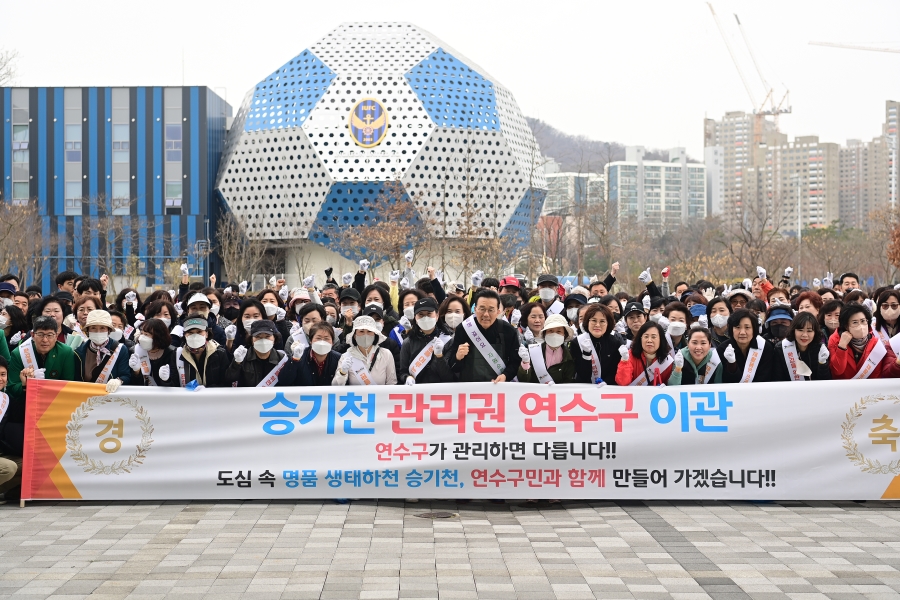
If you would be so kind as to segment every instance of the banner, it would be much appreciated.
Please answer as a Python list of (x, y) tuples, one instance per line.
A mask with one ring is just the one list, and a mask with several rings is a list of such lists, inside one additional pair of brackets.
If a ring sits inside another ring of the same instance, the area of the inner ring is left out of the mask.
[(580, 385), (480, 384), (213, 389), (192, 392), (177, 388), (122, 387), (111, 395), (99, 384), (34, 380), (29, 382), (22, 498), (106, 500), (352, 498), (704, 499), (863, 500), (900, 497), (900, 397), (894, 380), (716, 385), (651, 388)]

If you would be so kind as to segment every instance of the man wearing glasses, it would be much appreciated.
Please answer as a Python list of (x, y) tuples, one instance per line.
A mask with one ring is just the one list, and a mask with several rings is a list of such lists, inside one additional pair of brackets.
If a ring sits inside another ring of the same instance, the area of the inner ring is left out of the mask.
[(53, 317), (39, 316), (34, 319), (32, 337), (25, 340), (11, 352), (7, 390), (10, 404), (6, 415), (0, 428), (0, 444), (6, 452), (21, 456), (23, 444), (25, 413), (26, 390), (30, 382), (36, 379), (75, 380), (74, 351), (68, 346), (57, 341), (58, 323)]
[(516, 329), (505, 321), (499, 319), (502, 309), (499, 295), (494, 290), (481, 290), (476, 292), (473, 314), (456, 328), (453, 340), (444, 352), (451, 369), (461, 382), (485, 382), (490, 381), (496, 383), (513, 380), (517, 373), (521, 360), (518, 354), (519, 343)]

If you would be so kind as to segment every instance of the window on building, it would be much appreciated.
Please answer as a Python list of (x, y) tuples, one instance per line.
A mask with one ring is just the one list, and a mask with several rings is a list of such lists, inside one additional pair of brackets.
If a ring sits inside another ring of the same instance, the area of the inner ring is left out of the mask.
[(17, 205), (26, 204), (30, 195), (30, 186), (28, 182), (14, 182), (12, 192), (13, 194), (12, 198), (13, 204)]
[(82, 215), (82, 184), (79, 180), (74, 182), (66, 182), (65, 187), (65, 215)]
[(182, 159), (182, 128), (181, 124), (169, 125), (165, 125), (165, 139), (166, 161), (171, 162), (180, 162)]
[(130, 183), (127, 181), (114, 181), (112, 184), (112, 215), (126, 215), (130, 214), (130, 207), (131, 203), (130, 194)]
[(166, 198), (165, 200), (166, 214), (180, 214), (182, 203), (182, 182), (166, 182), (165, 188)]
[(113, 154), (113, 162), (118, 163), (128, 163), (130, 160), (130, 134), (129, 125), (125, 124), (117, 125), (112, 126)]
[(29, 163), (29, 125), (13, 125), (12, 160), (13, 163)]
[(65, 130), (65, 140), (66, 162), (82, 162), (82, 129), (81, 125), (66, 125)]

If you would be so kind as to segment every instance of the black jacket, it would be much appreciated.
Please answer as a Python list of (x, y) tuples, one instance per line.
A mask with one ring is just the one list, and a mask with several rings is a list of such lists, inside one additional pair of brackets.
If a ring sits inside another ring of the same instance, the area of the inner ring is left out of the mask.
[[(617, 332), (609, 332), (600, 338), (590, 337), (599, 358), (601, 367), (601, 378), (609, 385), (616, 385), (615, 379), (620, 359), (619, 349), (625, 342)], [(591, 360), (591, 355), (583, 355), (577, 338), (570, 342), (569, 348), (575, 362), (576, 375), (575, 382), (580, 383), (593, 383)]]
[[(260, 359), (252, 347), (251, 347), (243, 361), (239, 363), (232, 360), (226, 371), (225, 376), (226, 385), (232, 385), (236, 387), (255, 387), (272, 371), (285, 355), (283, 351), (273, 348), (267, 359)], [(280, 372), (276, 386), (282, 387), (295, 385), (297, 365), (297, 361), (289, 359)]]
[[(497, 377), (493, 370), (475, 346), (462, 324), (455, 329), (454, 338), (444, 352), (451, 370), (458, 375), (460, 382), (491, 381)], [(487, 330), (483, 329), (476, 319), (476, 325), (483, 336), (503, 361), (505, 366), (503, 373), (508, 382), (513, 380), (517, 375), (521, 362), (518, 352), (519, 343), (517, 330), (510, 324), (498, 318)], [(466, 343), (470, 344), (468, 353), (461, 361), (456, 361), (456, 353), (459, 346)]]
[(196, 380), (200, 384), (206, 387), (227, 387), (229, 383), (226, 378), (226, 371), (231, 361), (225, 348), (212, 341), (207, 341), (206, 350), (199, 360), (186, 347), (182, 349), (182, 361), (184, 365), (186, 383)]
[[(422, 350), (431, 340), (440, 335), (449, 335), (449, 331), (442, 330), (440, 324), (429, 334), (424, 334), (418, 326), (414, 325), (401, 348), (399, 361), (397, 369), (397, 376), (398, 384), (404, 384), (410, 374), (409, 367)], [(453, 382), (455, 378), (446, 359), (446, 349), (445, 354), (440, 358), (433, 355), (429, 362), (416, 377), (416, 383), (442, 383)], [(447, 346), (452, 344), (448, 339)]]
[[(156, 385), (160, 387), (180, 387), (180, 383), (176, 363), (176, 348), (172, 346), (168, 346), (163, 352), (162, 356), (157, 360), (150, 359), (150, 375), (153, 379)], [(130, 385), (144, 386), (148, 385), (140, 371), (132, 374)], [(159, 370), (164, 365), (168, 365), (170, 373), (168, 380), (164, 381), (159, 378)]]
[[(798, 358), (804, 362), (812, 371), (812, 375), (803, 379), (808, 380), (831, 380), (832, 376), (828, 360), (823, 364), (819, 364), (818, 357), (822, 344), (818, 342), (813, 342), (808, 346), (806, 350), (801, 352), (798, 347)], [(775, 346), (774, 359), (775, 368), (777, 375), (777, 381), (792, 381), (784, 356), (784, 352), (780, 344)]]
[[(747, 358), (733, 340), (730, 339), (717, 347), (721, 362), (718, 368), (722, 371), (721, 383), (739, 383), (742, 377)], [(762, 382), (783, 381), (779, 379), (775, 359), (782, 360), (781, 356), (776, 356), (775, 349), (770, 342), (763, 340), (764, 345), (760, 363), (751, 382)], [(729, 346), (733, 346), (736, 356), (735, 364), (729, 363), (725, 358), (724, 352)], [(756, 349), (758, 342), (758, 338), (751, 341), (751, 347)]]
[(325, 365), (320, 376), (317, 366), (314, 363), (314, 359), (311, 355), (311, 348), (307, 347), (297, 365), (295, 385), (302, 386), (330, 386), (340, 362), (341, 354), (334, 350), (330, 351), (326, 359)]

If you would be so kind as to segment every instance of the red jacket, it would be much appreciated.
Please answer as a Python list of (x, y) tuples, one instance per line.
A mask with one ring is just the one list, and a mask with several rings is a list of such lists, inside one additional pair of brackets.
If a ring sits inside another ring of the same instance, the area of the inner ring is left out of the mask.
[[(859, 362), (855, 360), (851, 345), (842, 350), (838, 346), (841, 337), (837, 331), (829, 339), (828, 344), (830, 355), (830, 368), (834, 379), (852, 379), (857, 373), (860, 366), (867, 358), (876, 344), (883, 344), (877, 335), (873, 335), (866, 346)], [(900, 377), (900, 368), (897, 364), (897, 357), (891, 349), (887, 346), (885, 356), (869, 377), (869, 379), (882, 378), (895, 378)]]
[[(644, 372), (645, 364), (645, 360), (642, 353), (640, 358), (636, 358), (629, 350), (628, 361), (620, 362), (617, 370), (615, 380), (617, 385), (624, 386), (628, 386)], [(661, 382), (667, 384), (673, 368), (674, 364), (672, 364), (661, 373)], [(650, 372), (650, 378), (649, 385), (653, 385), (653, 381), (656, 373)]]

